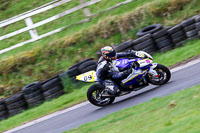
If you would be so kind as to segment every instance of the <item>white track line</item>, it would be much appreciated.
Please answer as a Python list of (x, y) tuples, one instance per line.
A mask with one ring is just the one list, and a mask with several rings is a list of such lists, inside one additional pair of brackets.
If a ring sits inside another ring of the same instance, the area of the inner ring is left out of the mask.
[(58, 111), (49, 115), (42, 117), (38, 119), (34, 120), (30, 122), (20, 126), (4, 132), (5, 133), (12, 133), (14, 132), (22, 129), (33, 125), (38, 123), (49, 119), (57, 116), (67, 112), (71, 111), (80, 107), (84, 106), (90, 102), (84, 102), (82, 103), (81, 103), (77, 105), (71, 107), (64, 110)]
[(173, 73), (180, 70), (191, 66), (196, 64), (200, 62), (200, 59), (197, 59), (193, 60), (185, 64), (174, 68), (170, 70), (172, 73)]
[[(5, 133), (12, 133), (14, 132), (22, 129), (33, 125), (38, 123), (49, 119), (57, 116), (70, 111), (74, 110), (83, 106), (87, 105), (90, 102), (85, 102), (81, 103), (77, 105), (76, 105), (64, 110), (58, 111), (49, 115), (43, 117), (32, 121), (30, 122), (15, 128), (9, 130), (4, 132)], [(173, 73), (182, 69), (189, 67), (198, 63), (200, 63), (200, 59), (196, 59), (196, 60), (191, 61), (185, 64), (174, 68), (170, 70)]]

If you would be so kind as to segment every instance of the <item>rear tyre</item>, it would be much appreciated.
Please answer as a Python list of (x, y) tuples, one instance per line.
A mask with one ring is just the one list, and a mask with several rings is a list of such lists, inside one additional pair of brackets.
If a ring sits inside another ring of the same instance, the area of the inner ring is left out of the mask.
[(169, 69), (163, 65), (159, 64), (153, 69), (156, 70), (158, 74), (158, 77), (153, 77), (152, 75), (148, 74), (147, 77), (148, 82), (154, 85), (162, 85), (166, 83), (170, 80), (171, 76), (171, 73)]
[(101, 95), (104, 89), (104, 88), (105, 87), (100, 84), (96, 84), (92, 85), (88, 90), (87, 93), (87, 97), (90, 103), (91, 103), (96, 106), (102, 107), (112, 104), (115, 99), (115, 97), (111, 97), (103, 98)]

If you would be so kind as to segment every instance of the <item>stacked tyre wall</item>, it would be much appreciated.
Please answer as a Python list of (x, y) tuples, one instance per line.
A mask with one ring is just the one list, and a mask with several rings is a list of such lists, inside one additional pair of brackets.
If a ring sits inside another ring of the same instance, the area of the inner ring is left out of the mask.
[(69, 78), (73, 81), (75, 81), (75, 77), (80, 74), (91, 70), (95, 70), (96, 68), (96, 62), (94, 59), (90, 58), (80, 62), (72, 66), (65, 72), (60, 73), (49, 79), (45, 81), (39, 82), (41, 81), (36, 81), (27, 85), (22, 88), (20, 92), (6, 99), (0, 99), (0, 120), (2, 120), (15, 115), (25, 110), (41, 104), (45, 101), (51, 100), (55, 98), (57, 98), (65, 93), (65, 91), (62, 83), (62, 79), (67, 76)]
[(0, 120), (2, 120), (8, 117), (8, 112), (6, 108), (5, 101), (4, 99), (0, 99)]
[[(96, 61), (91, 58), (80, 62), (72, 66), (65, 72), (63, 72), (45, 81), (37, 81), (24, 86), (20, 92), (6, 99), (0, 99), (0, 120), (4, 119), (17, 114), (25, 110), (42, 103), (46, 100), (50, 100), (59, 97), (65, 93), (64, 88), (62, 82), (62, 78), (67, 75), (71, 80), (75, 81), (75, 77), (80, 74), (84, 73), (88, 71), (96, 69)], [(162, 52), (167, 51), (178, 46), (183, 45), (184, 41), (193, 39), (200, 38), (200, 15), (197, 15), (187, 19), (180, 23), (172, 27), (165, 27), (160, 24), (155, 24), (145, 27), (138, 32), (137, 35), (138, 38), (134, 40), (129, 40), (125, 42), (118, 45), (113, 46), (117, 52), (122, 52), (130, 50), (135, 50), (139, 51), (141, 50), (153, 54), (158, 51)], [(101, 52), (99, 50), (96, 54), (98, 58), (101, 56)]]

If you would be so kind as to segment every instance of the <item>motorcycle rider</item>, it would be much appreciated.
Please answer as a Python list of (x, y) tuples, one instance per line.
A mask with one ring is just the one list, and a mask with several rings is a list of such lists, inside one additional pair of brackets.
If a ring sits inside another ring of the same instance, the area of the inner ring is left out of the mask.
[[(109, 94), (116, 96), (119, 91), (119, 85), (122, 84), (122, 85), (128, 81), (130, 77), (128, 77), (132, 72), (133, 70), (135, 75), (141, 74), (141, 70), (137, 70), (137, 71), (131, 68), (128, 69), (121, 72), (119, 70), (114, 64), (116, 64), (116, 60), (117, 58), (126, 57), (132, 57), (136, 58), (139, 57), (141, 58), (146, 56), (140, 52), (142, 51), (137, 51), (131, 50), (127, 52), (116, 53), (116, 52), (113, 48), (109, 46), (106, 46), (101, 49), (101, 53), (102, 55), (99, 60), (97, 64), (97, 68), (96, 71), (98, 82), (105, 86), (114, 85), (114, 88), (108, 90)], [(135, 78), (137, 77), (136, 75)]]

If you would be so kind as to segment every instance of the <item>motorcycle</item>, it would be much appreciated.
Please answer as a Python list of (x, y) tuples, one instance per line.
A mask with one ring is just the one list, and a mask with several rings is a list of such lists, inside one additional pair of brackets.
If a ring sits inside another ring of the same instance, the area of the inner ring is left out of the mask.
[[(119, 89), (120, 91), (114, 96), (109, 93), (109, 92), (113, 90), (115, 84), (109, 83), (104, 86), (102, 84), (98, 83), (96, 73), (95, 71), (90, 71), (77, 76), (76, 75), (76, 79), (81, 81), (88, 82), (97, 82), (91, 86), (88, 90), (87, 93), (87, 97), (90, 103), (91, 103), (96, 106), (100, 106), (101, 107), (109, 105), (113, 103), (116, 97), (122, 96), (130, 93), (133, 91), (137, 91), (149, 85), (149, 83), (155, 85), (162, 85), (166, 83), (170, 80), (171, 76), (170, 70), (165, 66), (157, 63), (153, 63), (153, 57), (149, 54), (145, 52), (141, 51), (140, 50), (137, 54), (141, 57), (141, 55), (146, 58), (134, 58), (136, 59), (128, 58), (123, 58), (115, 60), (115, 62), (111, 64), (115, 67), (117, 67), (119, 71), (122, 71), (126, 69), (133, 69), (131, 74), (129, 75), (127, 79), (129, 80), (124, 83), (125, 84), (119, 84), (118, 82)], [(140, 71), (136, 78), (136, 76), (135, 71)]]

